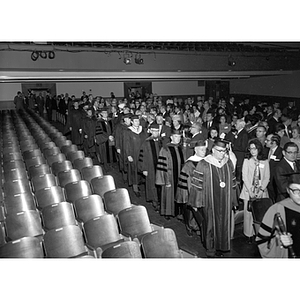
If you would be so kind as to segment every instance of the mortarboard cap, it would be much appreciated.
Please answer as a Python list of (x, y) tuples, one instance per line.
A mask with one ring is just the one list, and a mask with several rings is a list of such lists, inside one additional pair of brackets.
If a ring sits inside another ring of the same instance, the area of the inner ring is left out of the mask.
[(182, 131), (181, 130), (173, 129), (171, 131), (171, 135), (182, 135)]
[(220, 138), (216, 138), (214, 142), (214, 146), (218, 146), (224, 148), (228, 147), (227, 146), (230, 142), (226, 140)]
[(154, 122), (149, 126), (149, 129), (155, 129), (159, 130), (159, 124), (158, 124)]
[(132, 116), (132, 114), (131, 113), (127, 113), (122, 115), (122, 119), (129, 118), (133, 117)]
[(191, 147), (192, 146), (196, 147), (207, 146), (207, 144), (205, 140), (199, 140), (194, 143), (191, 143)]
[(297, 183), (295, 184), (300, 184), (300, 172), (291, 172), (293, 173), (289, 173), (283, 174), (281, 175), (287, 177), (288, 180), (288, 184)]

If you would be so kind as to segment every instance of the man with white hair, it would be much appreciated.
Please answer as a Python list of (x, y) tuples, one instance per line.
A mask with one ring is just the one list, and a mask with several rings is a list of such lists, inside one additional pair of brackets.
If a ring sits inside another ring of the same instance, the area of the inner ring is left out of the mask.
[(199, 140), (194, 143), (194, 151), (192, 155), (188, 157), (184, 165), (181, 170), (178, 182), (178, 186), (176, 196), (176, 202), (180, 205), (182, 205), (182, 209), (184, 222), (186, 227), (187, 234), (192, 237), (193, 233), (193, 230), (191, 222), (193, 209), (188, 205), (189, 194), (191, 187), (191, 179), (194, 171), (199, 161), (203, 159), (206, 155), (207, 149), (207, 143), (203, 140)]
[[(194, 151), (195, 145), (199, 140), (203, 140), (204, 142), (206, 140), (208, 136), (208, 132), (206, 128), (204, 127), (202, 127), (202, 122), (196, 122), (192, 124), (190, 128), (190, 132), (192, 135), (193, 136), (189, 139), (187, 141), (186, 153), (186, 157), (189, 157), (193, 155)], [(201, 117), (200, 120), (202, 121)]]

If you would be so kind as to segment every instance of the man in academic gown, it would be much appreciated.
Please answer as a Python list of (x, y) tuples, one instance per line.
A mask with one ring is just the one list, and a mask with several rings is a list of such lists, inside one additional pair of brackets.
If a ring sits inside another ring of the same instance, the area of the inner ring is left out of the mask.
[(97, 121), (96, 126), (96, 130), (95, 134), (96, 142), (98, 146), (98, 152), (100, 160), (103, 165), (104, 170), (107, 172), (114, 162), (115, 163), (117, 160), (116, 155), (114, 135), (114, 129), (112, 120), (108, 118), (108, 109), (105, 107), (101, 109), (100, 117)]
[(89, 106), (86, 111), (86, 116), (83, 117), (82, 122), (82, 126), (83, 144), (83, 148), (85, 155), (90, 157), (92, 158), (94, 162), (98, 163), (97, 156), (96, 157), (95, 136), (96, 122), (97, 122), (96, 118), (93, 114), (93, 110), (91, 106)]
[(162, 140), (159, 136), (159, 125), (155, 123), (152, 123), (149, 128), (151, 135), (142, 143), (139, 155), (138, 169), (145, 177), (145, 186), (146, 202), (152, 202), (153, 207), (158, 210), (158, 190), (155, 184), (155, 179), (158, 160), (159, 152), (162, 147)]
[(206, 156), (207, 148), (207, 143), (203, 140), (199, 140), (194, 143), (194, 154), (188, 157), (184, 165), (181, 170), (179, 177), (177, 190), (176, 195), (176, 199), (175, 197), (177, 203), (182, 205), (183, 209), (183, 216), (186, 229), (188, 235), (191, 236), (193, 235), (192, 230), (193, 230), (191, 222), (193, 209), (188, 205), (188, 200), (191, 187), (191, 180), (193, 172), (200, 160), (201, 160)]
[(207, 257), (223, 256), (223, 252), (230, 251), (230, 241), (233, 234), (234, 225), (233, 208), (237, 206), (236, 180), (235, 175), (234, 165), (228, 154), (229, 149), (228, 141), (220, 139), (216, 139), (212, 149), (212, 153), (199, 162), (194, 171), (192, 180), (189, 200), (189, 204), (196, 209), (199, 215), (197, 219), (201, 228), (201, 234), (204, 246), (206, 250)]
[(156, 178), (156, 184), (161, 186), (161, 205), (160, 214), (164, 216), (167, 219), (176, 215), (175, 206), (175, 197), (177, 189), (180, 171), (185, 161), (184, 152), (180, 143), (182, 134), (180, 130), (173, 129), (171, 133), (171, 142), (161, 149), (159, 155), (157, 167)]
[(131, 126), (129, 126), (127, 131), (123, 132), (125, 133), (124, 140), (125, 148), (124, 152), (125, 162), (127, 164), (128, 174), (128, 185), (132, 187), (134, 192), (137, 197), (141, 197), (141, 195), (138, 186), (140, 180), (140, 176), (138, 173), (138, 162), (140, 150), (142, 144), (147, 137), (147, 134), (144, 128), (140, 124), (140, 120), (138, 115), (132, 115), (131, 118)]
[[(256, 240), (260, 253), (263, 258), (281, 258), (300, 257), (300, 178), (299, 173), (295, 174), (295, 173), (286, 174), (287, 183), (286, 190), (288, 197), (285, 199), (271, 206), (264, 215)], [(285, 228), (285, 232), (281, 232), (277, 217), (278, 213), (282, 220)], [(292, 247), (293, 252), (289, 248)], [(295, 256), (291, 256), (294, 252)]]
[(119, 169), (122, 174), (122, 178), (125, 184), (126, 182), (127, 184), (127, 165), (125, 162), (125, 152), (124, 154), (125, 148), (125, 133), (128, 129), (128, 128), (131, 124), (131, 118), (132, 114), (128, 113), (124, 114), (122, 112), (120, 122), (116, 125), (115, 132), (115, 145), (118, 157), (119, 167)]
[(201, 140), (204, 141), (206, 140), (208, 136), (208, 132), (206, 128), (204, 127), (202, 127), (202, 123), (198, 122), (194, 122), (190, 128), (190, 132), (192, 136), (191, 138), (187, 140), (186, 152), (186, 156), (187, 158), (193, 155), (194, 153), (195, 144), (199, 141)]
[(78, 146), (78, 150), (82, 148), (83, 139), (82, 132), (82, 119), (84, 115), (84, 114), (83, 110), (79, 108), (79, 102), (80, 101), (76, 100), (73, 102), (73, 106), (68, 113), (68, 116), (67, 121), (65, 127), (65, 133), (66, 135), (69, 131), (71, 134), (71, 139), (72, 143)]

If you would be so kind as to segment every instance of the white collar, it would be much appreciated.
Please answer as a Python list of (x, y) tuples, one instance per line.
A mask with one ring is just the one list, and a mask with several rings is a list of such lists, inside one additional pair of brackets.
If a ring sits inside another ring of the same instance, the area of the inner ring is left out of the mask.
[(198, 162), (203, 159), (203, 158), (196, 155), (192, 155), (194, 156), (190, 156), (187, 160), (188, 161), (193, 161)]
[(139, 126), (136, 130), (136, 128), (132, 126), (128, 127), (131, 131), (135, 133), (140, 134), (142, 130), (143, 129), (141, 125), (139, 125)]
[(219, 168), (220, 168), (226, 164), (228, 160), (228, 158), (226, 155), (220, 163), (214, 156), (210, 154), (211, 155), (207, 155), (204, 159), (204, 160), (213, 165)]

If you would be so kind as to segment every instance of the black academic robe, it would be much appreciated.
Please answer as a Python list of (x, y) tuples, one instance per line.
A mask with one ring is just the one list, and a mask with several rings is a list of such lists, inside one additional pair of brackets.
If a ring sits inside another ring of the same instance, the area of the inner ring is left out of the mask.
[(109, 136), (113, 136), (114, 134), (113, 122), (110, 120), (98, 119), (96, 124), (95, 135), (96, 141), (98, 148), (97, 150), (99, 155), (100, 160), (105, 166), (112, 163), (117, 161), (116, 154), (115, 146), (115, 142), (109, 140)]
[(80, 145), (83, 143), (83, 139), (82, 132), (80, 132), (80, 129), (82, 129), (82, 121), (83, 113), (81, 109), (74, 109), (74, 108), (69, 111), (68, 116), (67, 122), (65, 126), (65, 131), (66, 135), (70, 130), (71, 134), (71, 139), (72, 143), (76, 145)]
[(83, 148), (86, 155), (89, 156), (89, 153), (94, 153), (96, 152), (95, 143), (95, 135), (96, 123), (97, 121), (95, 117), (94, 116), (90, 117), (87, 116), (82, 119), (83, 141)]
[[(128, 174), (128, 182), (129, 186), (134, 185), (138, 185), (139, 181), (138, 168), (138, 162), (140, 150), (142, 144), (147, 137), (147, 133), (146, 133), (145, 129), (140, 126), (139, 127), (138, 131), (135, 131), (131, 125), (126, 132), (125, 130), (124, 133), (124, 152), (125, 162), (127, 166)], [(127, 159), (130, 155), (133, 159), (132, 163)]]
[(142, 143), (139, 155), (138, 168), (140, 172), (147, 171), (148, 175), (145, 178), (145, 192), (147, 201), (152, 201), (157, 202), (158, 198), (157, 189), (155, 184), (156, 176), (156, 172), (158, 160), (159, 152), (162, 147), (162, 139), (153, 139), (153, 137), (149, 137)]

